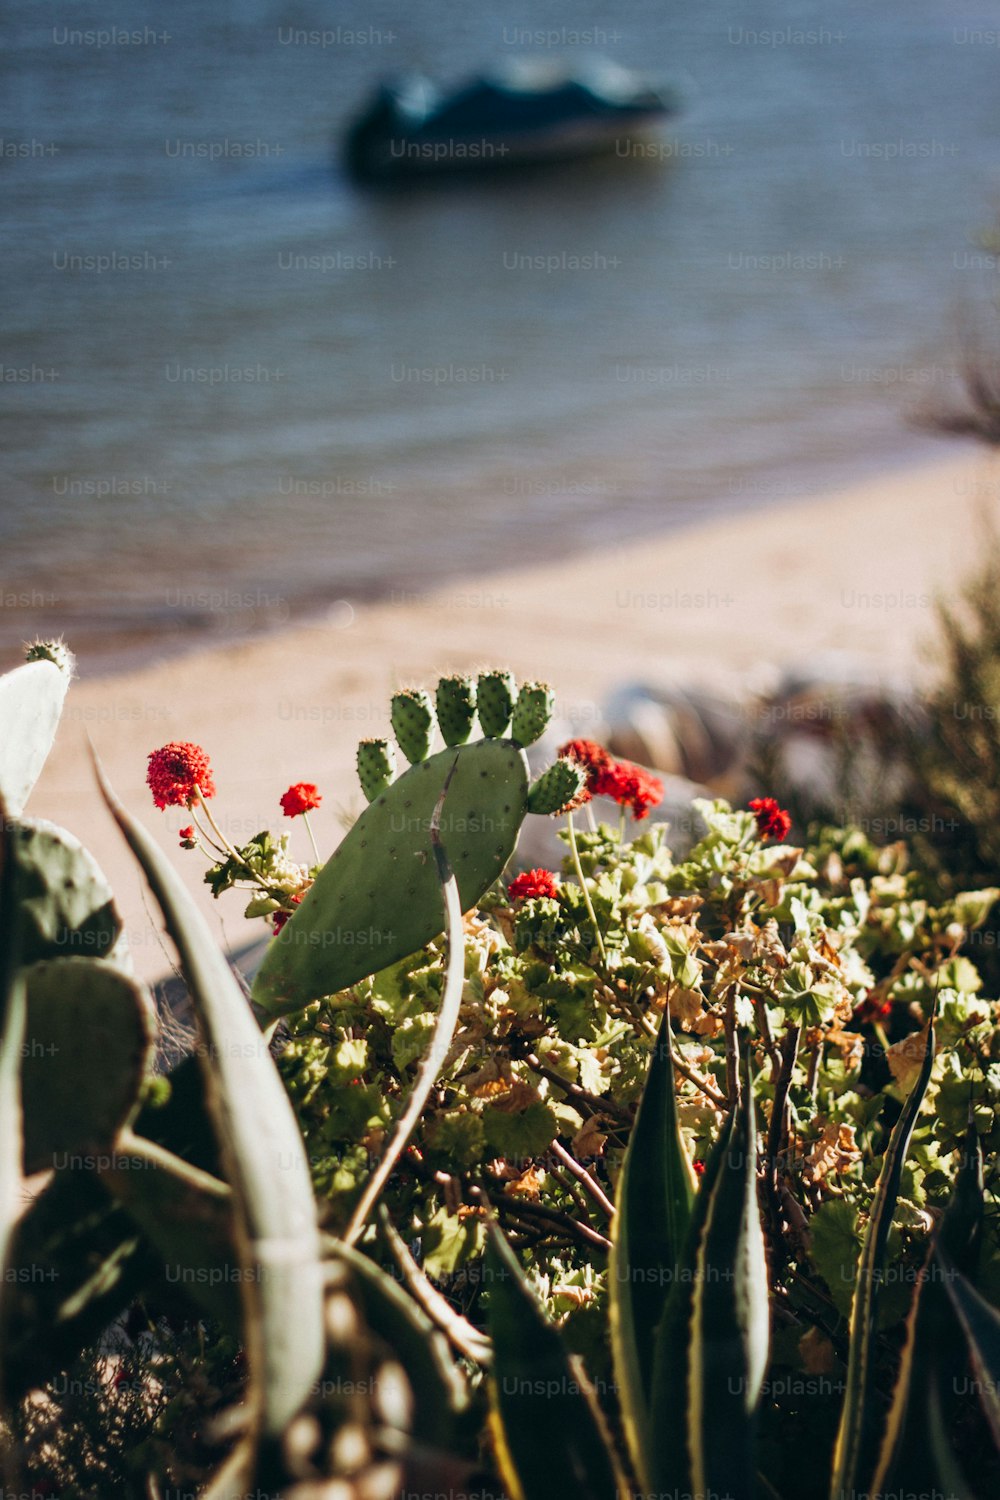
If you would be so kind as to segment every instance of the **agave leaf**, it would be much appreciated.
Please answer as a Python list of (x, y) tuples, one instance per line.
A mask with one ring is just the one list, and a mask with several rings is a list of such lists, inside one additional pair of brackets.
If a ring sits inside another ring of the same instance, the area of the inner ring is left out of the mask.
[(946, 1418), (940, 1394), (946, 1389), (957, 1390), (957, 1380), (966, 1361), (961, 1332), (945, 1294), (935, 1253), (939, 1248), (968, 1266), (976, 1257), (984, 1207), (982, 1146), (971, 1120), (951, 1200), (930, 1246), (914, 1290), (896, 1382), (872, 1480), (868, 1488), (872, 1494), (881, 1494), (888, 1486), (901, 1491), (927, 1482), (927, 1475), (935, 1473), (940, 1446), (932, 1442), (928, 1414), (933, 1387), (941, 1431), (946, 1433)]
[(496, 1224), (490, 1226), (485, 1269), (489, 1280), (489, 1321), (494, 1353), (491, 1387), (494, 1408), (492, 1426), (501, 1474), (511, 1494), (527, 1500), (611, 1500), (622, 1492), (622, 1485), (592, 1391), (581, 1368), (567, 1352), (557, 1329), (548, 1321), (527, 1284), (517, 1260)]
[(619, 1178), (611, 1231), (610, 1280), (610, 1320), (612, 1351), (623, 1421), (632, 1460), (646, 1490), (651, 1488), (652, 1459), (649, 1447), (649, 1404), (652, 1392), (655, 1337), (670, 1291), (677, 1283), (694, 1197), (693, 1176), (681, 1139), (675, 1093), (669, 1015), (665, 1013)]
[(98, 777), (105, 800), (146, 875), (180, 956), (203, 1040), (199, 1052), (228, 1182), (232, 1189), (237, 1251), (250, 1370), (250, 1405), (262, 1434), (276, 1439), (313, 1393), (324, 1359), (322, 1270), (315, 1207), (307, 1159), (291, 1105), (252, 1012), (202, 916), (170, 864), (152, 838), (120, 804), (97, 765)]
[(964, 1275), (951, 1265), (944, 1254), (938, 1251), (936, 1258), (946, 1292), (964, 1335), (975, 1379), (976, 1390), (996, 1444), (1000, 1449), (1000, 1313), (979, 1294)]
[(889, 1234), (910, 1139), (930, 1080), (934, 1057), (936, 1001), (929, 1019), (921, 1070), (903, 1106), (885, 1152), (858, 1265), (850, 1319), (850, 1337), (845, 1394), (835, 1448), (830, 1496), (836, 1500), (863, 1487), (863, 1470), (871, 1460), (877, 1414), (871, 1395), (872, 1371), (878, 1322), (878, 1298)]
[(754, 1485), (753, 1444), (756, 1416), (768, 1357), (769, 1323), (767, 1271), (757, 1198), (756, 1133), (748, 1054), (744, 1061), (744, 1079), (739, 1100), (726, 1119), (708, 1163), (693, 1208), (684, 1257), (656, 1339), (652, 1411), (655, 1490), (728, 1493), (741, 1497), (751, 1495)]
[(354, 1274), (367, 1325), (388, 1344), (408, 1375), (415, 1403), (413, 1427), (427, 1446), (447, 1448), (455, 1439), (455, 1417), (469, 1404), (466, 1385), (450, 1356), (447, 1342), (424, 1311), (394, 1279), (361, 1252), (333, 1239), (326, 1240), (330, 1255), (347, 1263)]
[(688, 1374), (688, 1445), (692, 1460), (693, 1487), (696, 1492), (745, 1495), (753, 1493), (753, 1448), (755, 1421), (768, 1361), (769, 1341), (769, 1310), (767, 1269), (757, 1194), (757, 1153), (753, 1097), (747, 1052), (741, 1096), (735, 1110), (730, 1147), (712, 1191), (695, 1264), (691, 1347)]

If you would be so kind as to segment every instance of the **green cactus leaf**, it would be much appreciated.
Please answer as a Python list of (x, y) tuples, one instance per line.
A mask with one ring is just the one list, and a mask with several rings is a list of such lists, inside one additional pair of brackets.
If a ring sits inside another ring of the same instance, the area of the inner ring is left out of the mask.
[(507, 734), (517, 695), (515, 679), (511, 673), (502, 671), (493, 671), (480, 674), (477, 684), (477, 708), (480, 725), (485, 736), (498, 738)]
[(586, 783), (586, 773), (582, 767), (567, 759), (559, 759), (543, 773), (529, 789), (528, 800), (528, 811), (535, 814), (550, 815), (562, 812), (582, 791)]
[(369, 739), (360, 742), (357, 753), (357, 768), (360, 782), (367, 801), (371, 802), (389, 787), (396, 774), (395, 756), (390, 744), (382, 739)]
[(441, 819), (441, 837), (457, 879), (462, 911), (473, 906), (501, 873), (513, 851), (526, 809), (527, 765), (522, 750), (508, 741), (485, 740), (440, 752), (412, 767), (366, 808), (310, 888), (296, 912), (267, 949), (253, 984), (253, 998), (271, 1015), (300, 1009), (312, 1000), (339, 991), (419, 950), (443, 931), (441, 891), (429, 834), (433, 812), (447, 777), (451, 777)]
[(429, 695), (422, 688), (397, 692), (391, 700), (390, 721), (399, 746), (411, 765), (424, 761), (428, 755), (434, 730), (434, 713)]
[(532, 682), (522, 684), (513, 711), (511, 725), (511, 737), (518, 743), (524, 746), (530, 745), (540, 738), (551, 720), (554, 702), (552, 690), (545, 684)]
[(22, 1072), (24, 1124), (24, 1171), (28, 1173), (69, 1165), (92, 1166), (95, 1160), (112, 1152), (115, 1135), (136, 1113), (141, 1083), (151, 1063), (154, 1025), (153, 1005), (143, 986), (111, 965), (87, 958), (63, 958), (36, 964), (24, 970), (27, 998), (27, 1019), (23, 1047)]
[(489, 1287), (489, 1329), (495, 1354), (490, 1384), (494, 1414), (493, 1429), (498, 1460), (509, 1492), (526, 1500), (616, 1500), (621, 1482), (593, 1393), (580, 1364), (567, 1352), (560, 1333), (547, 1319), (525, 1279), (518, 1261), (498, 1227), (490, 1226), (485, 1272)]
[(618, 1183), (609, 1276), (612, 1349), (625, 1429), (633, 1461), (646, 1489), (652, 1488), (649, 1401), (652, 1388), (655, 1334), (672, 1288), (677, 1284), (694, 1199), (694, 1177), (682, 1143), (675, 1091), (669, 1019), (665, 1014)]
[(474, 724), (476, 715), (476, 686), (469, 678), (453, 676), (443, 678), (439, 681), (436, 696), (436, 712), (438, 724), (446, 746), (463, 745), (468, 739)]
[(10, 817), (19, 818), (48, 756), (55, 738), (71, 676), (71, 669), (65, 670), (50, 659), (38, 658), (0, 677), (0, 793)]
[(121, 922), (113, 900), (111, 889), (92, 856), (73, 835), (47, 821), (26, 819), (14, 824), (12, 852), (21, 922), (21, 962), (27, 965), (40, 960), (73, 955), (99, 959), (110, 952), (121, 930)]

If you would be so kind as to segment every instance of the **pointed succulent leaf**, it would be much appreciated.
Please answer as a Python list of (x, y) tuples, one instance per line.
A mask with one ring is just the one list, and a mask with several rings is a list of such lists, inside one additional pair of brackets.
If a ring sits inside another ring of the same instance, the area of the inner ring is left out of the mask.
[(870, 1398), (878, 1321), (879, 1290), (883, 1277), (889, 1233), (898, 1197), (901, 1177), (912, 1134), (930, 1079), (935, 1047), (934, 1011), (928, 1023), (922, 1066), (894, 1127), (884, 1155), (858, 1265), (851, 1311), (845, 1394), (835, 1448), (830, 1496), (835, 1500), (862, 1487), (866, 1468), (875, 1461), (877, 1409)]
[(556, 1328), (545, 1317), (501, 1231), (495, 1225), (490, 1228), (486, 1265), (489, 1289), (489, 1325), (494, 1351), (491, 1387), (494, 1409), (493, 1431), (500, 1469), (510, 1493), (526, 1500), (614, 1500), (620, 1490), (620, 1480), (593, 1394), (582, 1369), (571, 1359)]
[(652, 1487), (649, 1404), (652, 1391), (655, 1334), (672, 1288), (676, 1287), (691, 1215), (695, 1185), (681, 1138), (674, 1083), (669, 1017), (664, 1016), (618, 1183), (609, 1273), (611, 1343), (624, 1426), (633, 1462), (646, 1490)]
[(250, 1431), (277, 1439), (314, 1391), (324, 1360), (322, 1267), (314, 1198), (308, 1164), (292, 1106), (251, 1009), (203, 917), (159, 846), (119, 803), (99, 771), (103, 797), (147, 877), (179, 954), (203, 1042), (198, 1054), (233, 1202), (234, 1229), (250, 1370), (249, 1406), (254, 1418)]

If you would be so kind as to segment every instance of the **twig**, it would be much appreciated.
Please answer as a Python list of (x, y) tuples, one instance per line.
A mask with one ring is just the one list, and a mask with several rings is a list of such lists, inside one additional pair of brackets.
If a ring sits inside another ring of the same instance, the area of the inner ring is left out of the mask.
[(515, 1201), (502, 1196), (491, 1200), (497, 1212), (505, 1216), (549, 1223), (569, 1236), (583, 1240), (587, 1244), (606, 1252), (611, 1250), (611, 1241), (591, 1228), (559, 1210), (521, 1200)]
[(550, 1149), (577, 1180), (584, 1190), (609, 1218), (613, 1217), (615, 1210), (614, 1205), (594, 1178), (572, 1156), (557, 1139), (553, 1139)]
[(564, 1078), (546, 1065), (533, 1053), (525, 1053), (524, 1060), (531, 1069), (563, 1091), (569, 1098), (586, 1106), (590, 1114), (605, 1114), (616, 1117), (631, 1126), (632, 1120), (632, 1113), (612, 1099), (594, 1095), (571, 1080)]

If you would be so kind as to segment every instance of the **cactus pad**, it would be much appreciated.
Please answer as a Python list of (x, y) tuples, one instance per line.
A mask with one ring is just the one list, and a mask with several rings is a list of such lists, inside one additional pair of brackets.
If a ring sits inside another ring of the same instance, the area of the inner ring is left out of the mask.
[(418, 950), (442, 931), (443, 922), (442, 893), (430, 842), (430, 821), (447, 777), (451, 776), (440, 822), (441, 840), (457, 880), (464, 910), (472, 906), (500, 874), (514, 850), (527, 802), (527, 762), (520, 748), (508, 741), (490, 739), (443, 751), (413, 767), (370, 804), (322, 870), (295, 913), (268, 948), (254, 981), (252, 996), (271, 1015), (298, 1010), (312, 1000), (336, 992)]
[(558, 759), (537, 780), (529, 790), (527, 805), (529, 812), (537, 814), (555, 814), (564, 810), (585, 789), (587, 777), (584, 768), (569, 759)]
[(65, 667), (56, 662), (53, 656), (40, 654), (59, 645), (29, 647), (27, 663), (0, 677), (0, 795), (11, 817), (20, 816), (52, 747), (72, 673), (71, 658), (65, 648), (61, 648), (69, 660)]
[(440, 678), (436, 696), (436, 710), (438, 722), (445, 744), (449, 746), (464, 744), (468, 739), (475, 721), (476, 707), (476, 688), (471, 679), (458, 676)]
[(387, 741), (380, 739), (367, 739), (359, 744), (357, 754), (357, 768), (360, 782), (367, 801), (371, 802), (389, 787), (396, 774), (396, 762), (393, 748)]
[(26, 1174), (63, 1164), (56, 1158), (107, 1154), (118, 1131), (137, 1111), (140, 1085), (152, 1058), (153, 1008), (147, 992), (136, 981), (109, 964), (82, 956), (37, 963), (26, 971), (28, 1011), (22, 1070), (24, 1125), (24, 1160)]
[(477, 686), (477, 701), (479, 721), (484, 735), (491, 737), (501, 737), (507, 733), (517, 695), (515, 680), (510, 672), (494, 671), (480, 674)]
[(394, 733), (401, 749), (411, 765), (424, 761), (429, 753), (434, 724), (434, 717), (430, 697), (422, 689), (398, 691), (393, 697), (391, 704), (391, 722)]
[(511, 737), (523, 746), (532, 744), (543, 734), (551, 719), (554, 705), (552, 689), (547, 685), (539, 683), (524, 683), (521, 688), (513, 710), (511, 729)]
[(13, 843), (16, 897), (21, 910), (21, 947), (23, 963), (70, 955), (97, 958), (110, 952), (122, 928), (108, 883), (90, 853), (71, 834), (53, 824), (39, 820), (25, 820), (15, 825)]

